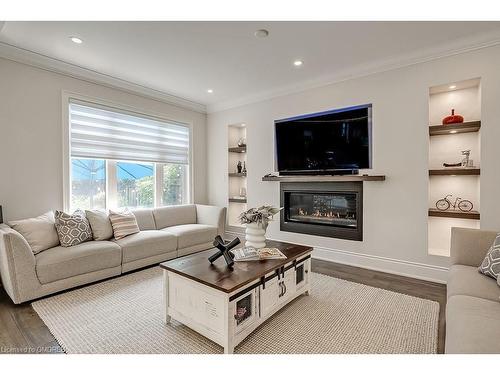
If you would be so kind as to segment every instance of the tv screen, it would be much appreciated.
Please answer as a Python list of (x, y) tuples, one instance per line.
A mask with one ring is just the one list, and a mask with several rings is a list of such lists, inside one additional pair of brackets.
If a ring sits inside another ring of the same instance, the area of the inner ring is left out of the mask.
[(366, 168), (371, 168), (371, 105), (366, 105), (306, 115), (275, 121), (275, 133), (277, 161), (277, 167), (280, 174), (332, 174), (336, 171), (356, 170)]

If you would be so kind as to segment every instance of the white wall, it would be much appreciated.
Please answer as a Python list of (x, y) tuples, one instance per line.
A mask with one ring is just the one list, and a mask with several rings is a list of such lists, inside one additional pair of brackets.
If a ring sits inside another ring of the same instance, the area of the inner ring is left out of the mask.
[(498, 196), (500, 181), (500, 107), (498, 103), (500, 96), (500, 72), (497, 65), (500, 60), (499, 46), (376, 74), (284, 96), (208, 115), (208, 195), (210, 203), (224, 205), (227, 199), (226, 166), (227, 125), (240, 122), (247, 123), (248, 165), (248, 203), (250, 207), (265, 203), (279, 205), (279, 183), (261, 182), (261, 177), (274, 170), (273, 120), (303, 114), (373, 102), (373, 169), (368, 173), (388, 175), (386, 182), (365, 182), (364, 187), (364, 242), (358, 242), (283, 232), (279, 231), (279, 221), (272, 223), (268, 230), (268, 237), (288, 241), (314, 245), (316, 256), (347, 263), (430, 279), (445, 280), (448, 258), (429, 255), (427, 245), (428, 207), (429, 87), (471, 78), (481, 78), (482, 101), (481, 110), (482, 125), (481, 136), (481, 228), (500, 230), (500, 200)]
[(459, 114), (463, 116), (465, 121), (476, 121), (481, 119), (480, 87), (478, 86), (468, 88), (438, 93), (430, 95), (429, 106), (429, 121), (431, 125), (441, 125), (443, 118), (451, 114), (451, 109), (455, 109), (455, 114)]
[(62, 166), (62, 92), (67, 91), (125, 105), (139, 109), (145, 113), (151, 112), (166, 118), (193, 124), (194, 201), (200, 203), (205, 203), (207, 199), (206, 184), (206, 115), (133, 94), (61, 75), (0, 58), (0, 203), (3, 207), (5, 221), (37, 215), (51, 209), (63, 209)]

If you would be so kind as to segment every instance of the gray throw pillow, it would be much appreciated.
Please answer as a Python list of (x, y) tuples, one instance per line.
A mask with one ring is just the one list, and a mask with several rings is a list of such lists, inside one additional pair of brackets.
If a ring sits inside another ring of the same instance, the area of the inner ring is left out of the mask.
[(113, 236), (113, 229), (107, 212), (102, 210), (86, 210), (85, 213), (91, 227), (94, 240), (100, 241), (105, 240), (110, 240)]
[(55, 224), (61, 245), (64, 247), (70, 247), (92, 239), (92, 233), (90, 225), (83, 211), (77, 210), (72, 215), (59, 211), (55, 211)]
[(488, 251), (482, 263), (479, 267), (478, 271), (497, 280), (500, 273), (500, 232), (496, 237), (496, 238), (493, 244)]
[(54, 213), (51, 211), (35, 218), (13, 221), (9, 222), (10, 226), (24, 237), (30, 246), (33, 253), (36, 254), (42, 251), (59, 245), (59, 240), (55, 225)]

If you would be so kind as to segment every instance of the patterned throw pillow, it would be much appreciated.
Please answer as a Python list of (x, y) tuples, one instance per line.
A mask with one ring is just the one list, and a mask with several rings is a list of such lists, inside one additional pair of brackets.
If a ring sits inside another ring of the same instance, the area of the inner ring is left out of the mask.
[(55, 225), (59, 238), (61, 246), (66, 247), (73, 246), (92, 239), (92, 233), (90, 225), (83, 211), (77, 210), (72, 215), (59, 211), (55, 211)]
[(115, 239), (120, 239), (132, 234), (140, 232), (135, 215), (132, 212), (126, 211), (120, 213), (116, 212), (110, 210), (109, 216), (113, 229)]
[(487, 253), (485, 258), (482, 263), (479, 267), (478, 271), (497, 280), (500, 273), (500, 232), (496, 237), (496, 238), (493, 244)]

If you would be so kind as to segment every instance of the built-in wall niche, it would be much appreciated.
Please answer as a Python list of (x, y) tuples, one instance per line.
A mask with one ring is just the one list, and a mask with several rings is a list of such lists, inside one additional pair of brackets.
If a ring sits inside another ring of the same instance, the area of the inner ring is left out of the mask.
[(227, 171), (228, 177), (228, 200), (227, 223), (229, 227), (242, 227), (237, 218), (241, 212), (247, 209), (247, 174), (248, 170), (247, 159), (246, 128), (246, 123), (240, 123), (236, 124), (232, 124), (228, 126), (228, 167)]
[[(444, 84), (429, 88), (429, 191), (428, 206), (429, 210), (428, 225), (428, 251), (430, 255), (449, 256), (451, 232), (451, 227), (479, 228), (480, 224), (480, 137), (481, 115), (481, 96), (480, 79), (470, 79)], [(456, 198), (466, 199), (473, 203), (472, 211), (464, 212), (452, 205), (456, 203)], [(463, 122), (443, 125), (443, 119), (451, 114), (453, 109), (455, 115), (463, 116)], [(447, 196), (451, 204), (450, 209), (443, 211), (437, 209), (436, 202)], [(461, 163), (466, 160), (463, 151), (470, 152), (468, 166), (445, 167), (444, 162), (449, 165)]]

